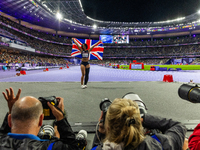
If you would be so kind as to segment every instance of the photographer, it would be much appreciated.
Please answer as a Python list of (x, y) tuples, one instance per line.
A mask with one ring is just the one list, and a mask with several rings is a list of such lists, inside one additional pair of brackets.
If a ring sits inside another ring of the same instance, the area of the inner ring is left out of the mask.
[[(200, 90), (198, 85), (192, 85), (186, 84), (182, 84), (179, 88), (178, 93), (180, 97), (181, 98), (190, 102), (195, 103), (200, 103)], [(190, 150), (199, 150), (200, 148), (200, 124), (198, 124), (195, 128), (193, 132), (190, 136), (188, 140), (189, 144), (188, 143)]]
[[(144, 114), (143, 118), (140, 117), (140, 112), (137, 103), (132, 100), (124, 99), (115, 99), (109, 107), (107, 111), (105, 119), (105, 123), (100, 123), (98, 135), (95, 136), (93, 144), (93, 150), (134, 150), (132, 149), (139, 150), (182, 150), (185, 139), (186, 130), (185, 126), (178, 122), (172, 120), (159, 117), (152, 116), (148, 114)], [(152, 137), (148, 135), (144, 136), (144, 128), (153, 129), (157, 129), (163, 133), (155, 133)], [(97, 137), (104, 143), (102, 145)], [(99, 119), (102, 120), (103, 113)]]
[(189, 146), (190, 150), (199, 150), (200, 148), (200, 124), (198, 124), (191, 135), (190, 134), (189, 141)]
[[(37, 135), (42, 125), (43, 119), (44, 118), (42, 104), (39, 100), (33, 97), (29, 96), (24, 97), (19, 99), (21, 92), (20, 88), (15, 98), (13, 88), (9, 89), (6, 89), (7, 94), (3, 93), (4, 96), (7, 101), (9, 110), (0, 129), (0, 149), (4, 150), (5, 149), (24, 149), (37, 150), (42, 149), (40, 150), (50, 149), (57, 150), (55, 149), (64, 150), (72, 150), (77, 149), (77, 144), (75, 139), (75, 135), (72, 130), (66, 118), (64, 117), (62, 112), (57, 109), (52, 105), (49, 102), (47, 103), (56, 119), (56, 123), (58, 131), (60, 134), (60, 139), (50, 140), (41, 140)], [(57, 107), (64, 111), (64, 107), (63, 98), (59, 97), (57, 99), (58, 103), (59, 103)]]

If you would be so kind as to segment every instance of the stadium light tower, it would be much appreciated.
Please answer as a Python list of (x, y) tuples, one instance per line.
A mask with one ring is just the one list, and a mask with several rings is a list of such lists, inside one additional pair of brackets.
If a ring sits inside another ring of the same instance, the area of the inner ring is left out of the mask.
[(58, 20), (61, 20), (62, 19), (62, 15), (58, 12), (57, 12), (56, 16)]

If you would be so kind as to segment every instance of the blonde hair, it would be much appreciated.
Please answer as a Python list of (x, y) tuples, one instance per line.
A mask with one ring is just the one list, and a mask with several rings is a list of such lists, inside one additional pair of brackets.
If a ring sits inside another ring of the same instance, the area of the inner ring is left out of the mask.
[[(140, 112), (137, 103), (132, 100), (126, 99), (115, 99), (111, 105), (110, 106), (107, 112), (105, 121), (106, 135), (105, 141), (107, 140), (118, 144), (123, 143), (124, 147), (131, 146), (134, 150), (144, 139), (143, 129), (140, 116)], [(134, 119), (136, 123), (129, 125), (131, 119)]]

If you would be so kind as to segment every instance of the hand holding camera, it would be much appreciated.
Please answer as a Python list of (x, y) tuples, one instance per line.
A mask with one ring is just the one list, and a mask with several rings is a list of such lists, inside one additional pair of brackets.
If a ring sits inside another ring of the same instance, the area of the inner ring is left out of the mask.
[(49, 97), (40, 97), (38, 98), (41, 103), (42, 103), (44, 116), (44, 120), (51, 120), (56, 119), (58, 121), (63, 119), (64, 117), (64, 103), (63, 101), (64, 99), (60, 97), (51, 96)]
[[(53, 115), (54, 115), (57, 121), (59, 121), (63, 119), (64, 117), (63, 113), (64, 111), (64, 105), (63, 101), (64, 99), (60, 97), (56, 97), (56, 99), (58, 103), (57, 108), (53, 106), (55, 105), (50, 104), (50, 102), (47, 102), (47, 104), (51, 110)], [(57, 109), (58, 108), (60, 109)]]
[(101, 111), (101, 115), (99, 119), (99, 123), (100, 121), (99, 126), (99, 130), (98, 131), (103, 134), (105, 134), (105, 130), (103, 122), (100, 120), (103, 120), (103, 111)]

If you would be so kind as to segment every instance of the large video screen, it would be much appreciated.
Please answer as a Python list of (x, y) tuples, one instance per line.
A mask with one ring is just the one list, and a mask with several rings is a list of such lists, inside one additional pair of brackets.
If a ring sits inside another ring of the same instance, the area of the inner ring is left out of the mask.
[(129, 36), (127, 35), (114, 35), (113, 38), (113, 43), (129, 43)]
[(111, 35), (100, 35), (100, 41), (101, 39), (103, 43), (113, 43), (113, 36)]
[(110, 35), (100, 35), (100, 41), (101, 39), (103, 43), (120, 43), (118, 44), (123, 43), (129, 43), (129, 35), (112, 35), (114, 36)]

